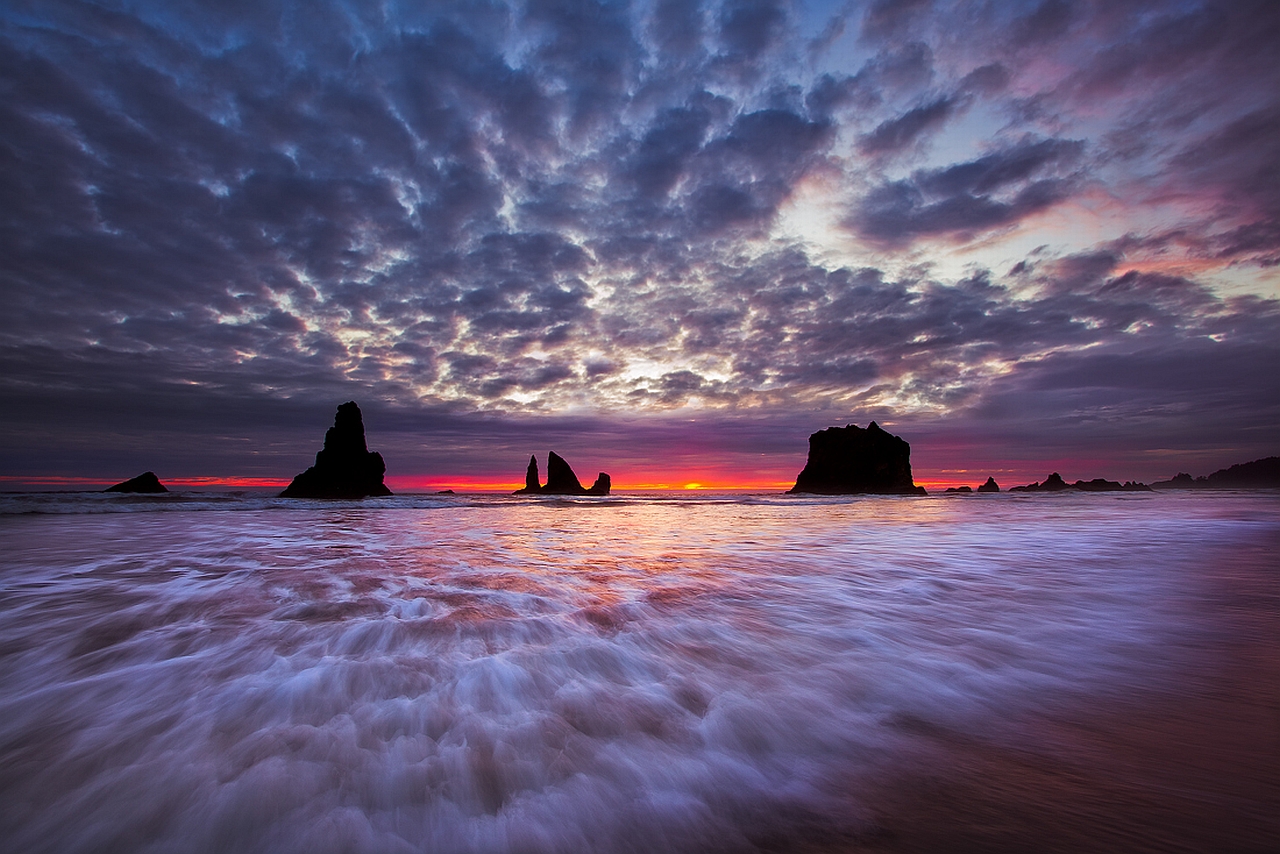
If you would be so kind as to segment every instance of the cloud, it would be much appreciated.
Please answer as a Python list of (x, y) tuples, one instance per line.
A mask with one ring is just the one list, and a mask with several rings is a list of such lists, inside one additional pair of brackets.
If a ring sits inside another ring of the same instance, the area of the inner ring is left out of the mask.
[(860, 236), (886, 246), (904, 246), (918, 238), (939, 235), (957, 240), (1014, 223), (1063, 201), (1071, 195), (1076, 181), (1071, 169), (1079, 160), (1084, 147), (1080, 141), (1027, 139), (977, 159), (938, 169), (916, 171), (910, 178), (881, 184), (861, 199), (845, 222)]
[[(926, 428), (931, 417), (1044, 426), (1012, 405), (1024, 393), (1048, 418), (1112, 410), (1191, 438), (1271, 389), (1266, 373), (1240, 368), (1249, 359), (1276, 364), (1264, 342), (1280, 325), (1261, 271), (1280, 261), (1280, 206), (1272, 175), (1280, 71), (1270, 59), (1278, 17), (1268, 4), (1040, 4), (875, 3), (812, 20), (793, 4), (532, 2), (471, 4), (262, 3), (246, 9), (139, 2), (117, 10), (57, 0), (0, 10), (0, 282), (8, 298), (0, 329), (0, 397), (10, 469), (56, 458), (87, 466), (94, 441), (196, 461), (184, 428), (218, 450), (209, 468), (245, 464), (241, 437), (311, 455), (316, 437), (288, 426), (328, 422), (334, 404), (354, 397), (388, 426), (400, 451), (421, 462), (456, 459), (439, 450), (413, 450), (414, 430), (484, 466), (481, 434), (515, 450), (520, 418), (540, 438), (574, 441), (573, 422), (629, 448), (638, 435), (698, 445), (673, 412), (711, 419), (742, 448), (775, 450), (825, 424), (887, 416)], [(1160, 377), (1126, 403), (1105, 376), (1142, 378), (1114, 366), (1127, 357)], [(1216, 399), (1185, 359), (1231, 373)], [(1247, 429), (1261, 433), (1273, 411), (1260, 403)], [(1066, 206), (1081, 218), (1052, 232)]]
[(926, 132), (938, 127), (950, 117), (957, 107), (956, 99), (944, 97), (914, 108), (899, 116), (881, 123), (870, 133), (863, 137), (859, 145), (863, 152), (869, 154), (895, 153), (911, 145)]

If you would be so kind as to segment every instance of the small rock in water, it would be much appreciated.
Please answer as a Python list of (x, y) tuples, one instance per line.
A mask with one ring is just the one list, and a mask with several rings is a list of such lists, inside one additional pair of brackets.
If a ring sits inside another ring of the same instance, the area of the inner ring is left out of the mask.
[(148, 494), (165, 493), (169, 491), (159, 480), (154, 472), (148, 471), (140, 475), (107, 488), (105, 492), (134, 493), (143, 493)]

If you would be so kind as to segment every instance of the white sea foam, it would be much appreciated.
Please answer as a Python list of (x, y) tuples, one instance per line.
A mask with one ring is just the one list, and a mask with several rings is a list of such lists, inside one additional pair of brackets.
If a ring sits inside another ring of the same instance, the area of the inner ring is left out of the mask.
[[(769, 851), (819, 837), (834, 847), (874, 836), (877, 820), (864, 796), (888, 769), (912, 760), (924, 729), (995, 738), (1015, 720), (1167, 684), (1205, 633), (1221, 629), (1201, 611), (1205, 567), (1278, 530), (1276, 496), (1221, 499), (1093, 495), (791, 501), (776, 496), (674, 500), (634, 497), (607, 502), (552, 502), (436, 497), (332, 505), (225, 496), (111, 502), (101, 499), (9, 497), (0, 537), (0, 848), (39, 851)], [(1275, 566), (1264, 548), (1248, 566)]]

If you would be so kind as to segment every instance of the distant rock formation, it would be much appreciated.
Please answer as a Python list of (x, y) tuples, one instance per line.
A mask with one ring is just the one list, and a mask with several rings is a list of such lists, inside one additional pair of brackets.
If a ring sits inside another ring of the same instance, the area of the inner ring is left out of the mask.
[(1151, 488), (1159, 490), (1166, 489), (1194, 489), (1207, 487), (1207, 478), (1203, 477), (1198, 478), (1194, 478), (1188, 473), (1178, 473), (1175, 477), (1168, 481), (1158, 481), (1151, 484)]
[(1036, 482), (1023, 486), (1011, 487), (1009, 492), (1028, 492), (1049, 491), (1054, 492), (1066, 490), (1071, 488), (1068, 484), (1064, 482), (1059, 473), (1054, 472), (1042, 482)]
[(539, 472), (536, 457), (532, 455), (526, 472), (525, 486), (512, 494), (575, 495), (607, 496), (611, 488), (611, 477), (606, 473), (600, 471), (596, 480), (590, 488), (583, 487), (570, 466), (564, 459), (554, 452), (550, 452), (548, 456), (547, 473), (548, 477), (546, 485), (539, 484)]
[(1178, 473), (1172, 480), (1155, 482), (1151, 486), (1155, 489), (1250, 488), (1280, 488), (1280, 457), (1268, 457), (1218, 470), (1206, 477), (1193, 478), (1189, 473)]
[(1103, 478), (1096, 478), (1090, 481), (1077, 480), (1074, 484), (1067, 484), (1056, 471), (1042, 482), (1010, 488), (1009, 492), (1057, 492), (1070, 490), (1092, 492), (1139, 491), (1150, 491), (1150, 487), (1144, 484), (1130, 481), (1122, 484), (1116, 481), (1109, 481)]
[(148, 471), (140, 475), (107, 488), (104, 492), (133, 493), (141, 493), (148, 494), (165, 493), (169, 491), (159, 480), (154, 472)]
[(367, 450), (364, 427), (360, 410), (355, 402), (347, 402), (338, 407), (334, 425), (326, 433), (323, 449), (317, 453), (314, 465), (295, 477), (289, 486), (281, 493), (281, 497), (351, 499), (372, 496), (387, 496), (393, 493), (382, 483), (386, 468), (381, 454)]
[(945, 489), (945, 493), (972, 494), (974, 489), (966, 485), (958, 487), (949, 487)]
[(809, 436), (809, 451), (806, 464), (789, 494), (898, 494), (925, 495), (925, 488), (914, 485), (910, 464), (910, 445), (906, 441), (883, 430), (873, 420), (865, 430), (855, 425), (827, 428)]
[(989, 476), (985, 483), (977, 488), (977, 492), (982, 493), (996, 493), (1000, 492), (1000, 487), (993, 477)]
[(1101, 492), (1128, 491), (1152, 491), (1145, 484), (1129, 481), (1123, 483), (1096, 478), (1090, 481), (1078, 480), (1073, 484), (1074, 488), (1084, 491)]
[(1216, 471), (1208, 476), (1207, 482), (1210, 487), (1229, 488), (1280, 488), (1280, 457), (1270, 457), (1235, 465), (1225, 469)]

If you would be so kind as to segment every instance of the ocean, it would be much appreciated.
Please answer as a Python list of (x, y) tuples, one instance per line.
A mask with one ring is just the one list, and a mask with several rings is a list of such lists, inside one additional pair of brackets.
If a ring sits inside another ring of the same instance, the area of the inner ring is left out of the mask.
[(1280, 492), (1191, 492), (840, 498), (694, 493), (563, 499), (461, 494), (318, 503), (242, 494), (0, 494), (0, 850), (8, 852), (435, 852), (1276, 851), (1280, 835)]

